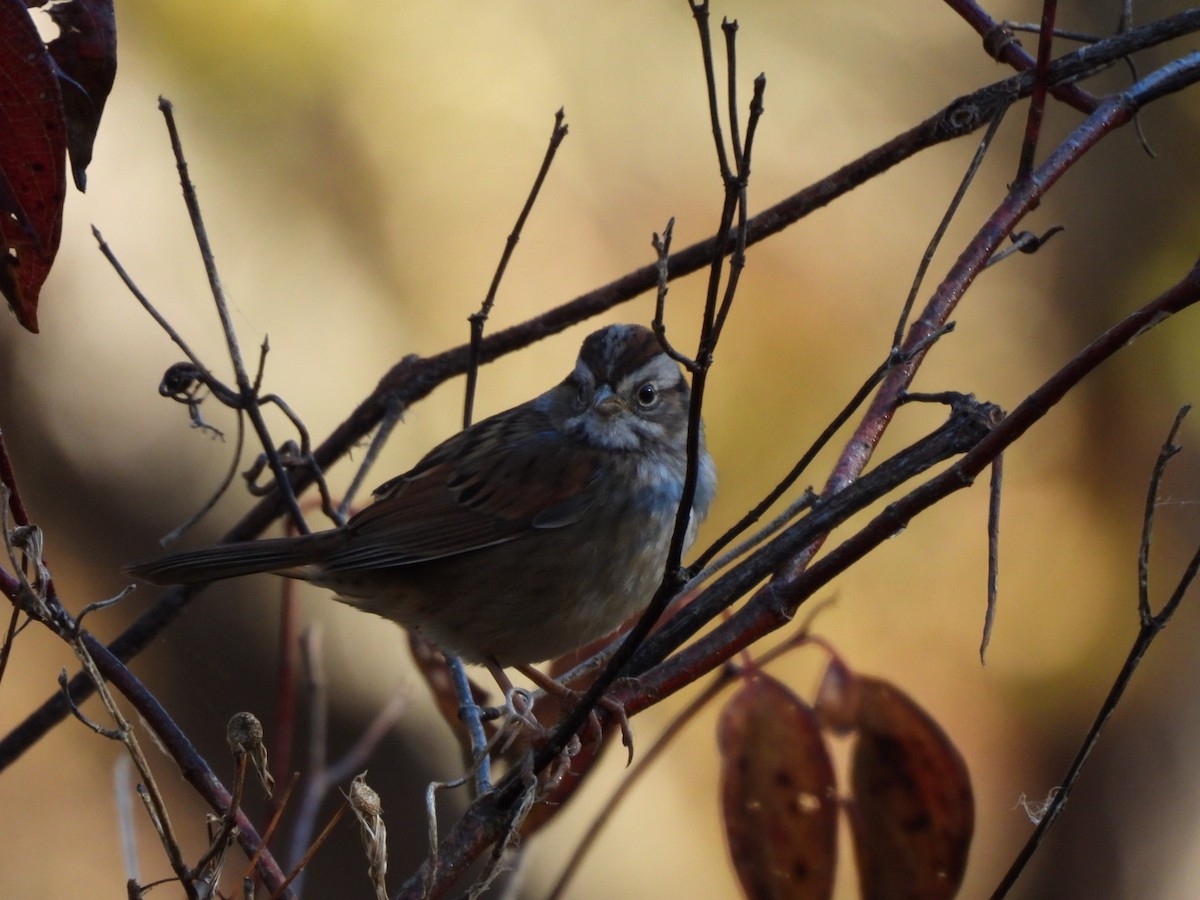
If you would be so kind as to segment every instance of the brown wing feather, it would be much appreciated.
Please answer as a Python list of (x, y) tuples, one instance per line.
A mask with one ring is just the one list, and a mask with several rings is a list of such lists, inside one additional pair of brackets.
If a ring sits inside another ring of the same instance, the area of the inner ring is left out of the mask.
[(346, 523), (344, 544), (325, 558), (322, 567), (328, 571), (393, 567), (460, 554), (509, 541), (538, 529), (563, 527), (579, 520), (593, 504), (600, 473), (598, 457), (553, 430), (542, 413), (525, 408), (486, 420), (433, 449), (413, 470), (384, 484), (376, 491), (377, 501)]

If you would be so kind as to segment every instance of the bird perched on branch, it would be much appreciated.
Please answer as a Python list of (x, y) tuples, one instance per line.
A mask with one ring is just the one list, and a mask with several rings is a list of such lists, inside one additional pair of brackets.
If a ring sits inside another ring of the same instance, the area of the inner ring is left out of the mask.
[[(264, 572), (305, 580), (333, 591), (341, 601), (400, 623), (466, 661), (496, 666), (520, 666), (557, 657), (610, 633), (647, 605), (662, 578), (685, 481), (690, 390), (679, 365), (666, 353), (651, 330), (637, 325), (612, 325), (586, 337), (573, 370), (562, 382), (530, 401), (476, 423), (432, 449), (414, 468), (377, 488), (374, 502), (339, 528), (313, 534), (228, 544), (174, 553), (127, 567), (131, 575), (158, 584), (189, 584)], [(700, 431), (697, 483), (684, 548), (689, 545), (714, 496), (716, 475)]]

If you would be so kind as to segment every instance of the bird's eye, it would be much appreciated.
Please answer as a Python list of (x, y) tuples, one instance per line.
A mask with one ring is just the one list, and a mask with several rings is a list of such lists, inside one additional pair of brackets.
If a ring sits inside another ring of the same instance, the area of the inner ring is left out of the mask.
[(650, 408), (655, 404), (658, 398), (658, 393), (657, 389), (653, 383), (648, 382), (641, 385), (636, 392), (636, 397), (637, 401), (642, 408)]

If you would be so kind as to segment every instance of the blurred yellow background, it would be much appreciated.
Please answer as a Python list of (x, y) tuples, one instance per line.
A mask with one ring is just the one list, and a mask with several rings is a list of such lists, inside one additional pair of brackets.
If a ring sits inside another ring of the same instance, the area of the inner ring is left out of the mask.
[[(217, 372), (225, 356), (155, 98), (172, 100), (246, 355), (270, 335), (266, 383), (323, 439), (399, 358), (461, 344), (540, 161), (558, 107), (571, 127), (501, 288), (491, 330), (512, 325), (651, 261), (650, 235), (675, 216), (677, 248), (711, 234), (721, 203), (695, 30), (685, 3), (436, 3), (128, 2), (118, 4), (120, 63), (84, 195), (69, 195), (61, 255), (43, 296), (39, 338), (0, 325), (0, 421), (66, 604), (73, 610), (122, 588), (121, 563), (143, 557), (217, 485), (233, 449), (188, 426), (184, 409), (157, 397), (158, 378), (180, 356), (97, 253), (88, 225), (96, 224), (143, 290)], [(1134, 344), (1058, 407), (1007, 456), (998, 619), (986, 668), (978, 662), (986, 570), (984, 486), (936, 507), (836, 583), (817, 627), (858, 670), (893, 679), (947, 728), (973, 771), (978, 827), (963, 897), (989, 893), (1031, 830), (1017, 798), (1041, 799), (1058, 782), (1135, 635), (1135, 559), (1147, 476), (1177, 406), (1200, 399), (1195, 315), (1189, 312)], [(917, 263), (976, 145), (970, 138), (925, 153), (752, 250), (711, 382), (705, 418), (722, 485), (703, 545), (775, 483), (882, 358)], [(1067, 227), (1037, 256), (1013, 258), (979, 278), (920, 374), (917, 390), (965, 390), (1010, 409), (1097, 333), (1180, 277), (1195, 256), (1200, 166), (1194, 93), (1151, 107), (1143, 123), (1159, 159), (1148, 159), (1129, 128), (1111, 137), (1067, 176), (1022, 228)], [(898, 8), (878, 0), (857, 5), (721, 2), (712, 14), (738, 19), (742, 100), (760, 70), (769, 77), (750, 190), (752, 212), (793, 193), (971, 90), (1010, 73), (985, 57), (977, 37), (945, 7)], [(1158, 641), (1106, 734), (1070, 806), (1014, 896), (1143, 898), (1194, 895), (1198, 819), (1196, 610), (1190, 603)], [(112, 778), (120, 750), (68, 720), (0, 777), (0, 897), (117, 896), (127, 875), (117, 834)], [(720, 832), (714, 707), (694, 723), (610, 824), (568, 896), (591, 898), (738, 895)], [(396, 689), (410, 692), (409, 712), (369, 766), (388, 819), (393, 886), (423, 854), (423, 783), (457, 775), (457, 755), (410, 668), (401, 632), (311, 593), (303, 613), (325, 629), (337, 755)], [(277, 585), (265, 577), (212, 588), (134, 665), (225, 779), (224, 720), (243, 708), (270, 718)], [(1198, 536), (1197, 421), (1188, 422), (1163, 496), (1152, 586), (1161, 600)], [(483, 369), (476, 412), (481, 417), (527, 399), (566, 374), (592, 321)], [(583, 797), (524, 851), (518, 896), (544, 895), (592, 812), (624, 772), (615, 753)], [(52, 692), (69, 652), (31, 628), (19, 638), (0, 695), (0, 731), (6, 732)], [(1014, 110), (930, 273), (926, 296), (1014, 177), (1024, 106)], [(461, 379), (409, 411), (369, 482), (383, 482), (459, 426)], [(308, 897), (370, 895), (357, 835), (346, 822), (312, 865)], [(203, 847), (202, 807), (152, 750), (191, 858)], [(692, 334), (705, 284), (694, 276), (672, 285), (668, 316), (673, 337)], [(818, 651), (796, 651), (770, 671), (810, 697), (822, 659)], [(902, 411), (880, 451), (888, 454), (940, 422), (941, 410)], [(212, 541), (252, 503), (235, 489), (185, 543)], [(1110, 31), (1118, 10), (1060, 3), (1063, 27)], [(155, 595), (144, 590), (88, 624), (109, 638)], [(139, 873), (145, 882), (170, 871), (139, 814)], [(685, 697), (633, 720), (645, 749)], [(1042, 155), (1079, 117), (1052, 104)], [(648, 322), (654, 299), (644, 295), (603, 320)], [(1041, 5), (1025, 1), (992, 13), (1032, 21)], [(839, 896), (856, 896), (846, 842)], [(803, 482), (821, 485), (834, 455), (829, 451)], [(1124, 69), (1098, 80), (1095, 90), (1119, 89)], [(203, 410), (220, 427), (232, 424), (210, 401)], [(329, 475), (339, 489), (353, 472), (345, 463)]]

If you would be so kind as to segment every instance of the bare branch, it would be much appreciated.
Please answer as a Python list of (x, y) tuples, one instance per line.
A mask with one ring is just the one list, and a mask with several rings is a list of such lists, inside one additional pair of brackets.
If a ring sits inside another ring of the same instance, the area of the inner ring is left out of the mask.
[(1144, 584), (1154, 511), (1162, 478), (1168, 462), (1181, 448), (1173, 443), (1189, 407), (1185, 406), (1177, 414), (1155, 464), (1150, 480), (1138, 557), (1139, 580), (1137, 605), (1140, 625), (1138, 633), (1107, 696), (1058, 788), (1049, 799), (1035, 829), (993, 893), (993, 900), (1006, 897), (1050, 829), (1060, 816), (1105, 725), (1115, 710), (1150, 645), (1170, 620), (1200, 570), (1200, 546), (1196, 550), (1167, 602), (1157, 615), (1151, 614)]

